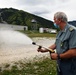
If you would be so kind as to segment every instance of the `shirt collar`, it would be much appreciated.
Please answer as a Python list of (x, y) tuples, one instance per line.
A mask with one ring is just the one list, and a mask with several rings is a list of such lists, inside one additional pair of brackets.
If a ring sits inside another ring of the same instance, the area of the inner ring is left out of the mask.
[(68, 24), (67, 24), (61, 32), (66, 32), (66, 31), (68, 28)]

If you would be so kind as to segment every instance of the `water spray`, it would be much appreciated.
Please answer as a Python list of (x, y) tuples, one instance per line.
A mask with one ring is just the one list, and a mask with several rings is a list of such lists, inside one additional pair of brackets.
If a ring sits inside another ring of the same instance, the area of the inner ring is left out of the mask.
[(34, 42), (31, 43), (34, 45), (39, 46), (38, 49), (44, 48), (45, 49), (49, 50), (50, 52), (51, 53), (55, 53), (55, 51), (51, 49), (47, 48), (37, 44)]

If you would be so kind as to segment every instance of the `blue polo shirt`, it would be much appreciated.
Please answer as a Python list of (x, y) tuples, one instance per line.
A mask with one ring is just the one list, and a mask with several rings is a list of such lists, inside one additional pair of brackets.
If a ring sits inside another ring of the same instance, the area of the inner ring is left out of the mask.
[(65, 30), (59, 31), (58, 35), (57, 33), (56, 42), (56, 50), (58, 54), (66, 52), (67, 50), (72, 48), (76, 48), (76, 28), (75, 27), (68, 24), (67, 24), (64, 29)]
[[(64, 53), (68, 50), (74, 48), (76, 48), (76, 27), (75, 27), (71, 25), (67, 24), (64, 29), (65, 30), (59, 31), (59, 33), (57, 35), (56, 40), (55, 44), (56, 42), (56, 52), (59, 54)], [(61, 74), (57, 74), (60, 75), (76, 75), (76, 57), (68, 59), (66, 59), (57, 60), (58, 62), (58, 67), (60, 68)]]

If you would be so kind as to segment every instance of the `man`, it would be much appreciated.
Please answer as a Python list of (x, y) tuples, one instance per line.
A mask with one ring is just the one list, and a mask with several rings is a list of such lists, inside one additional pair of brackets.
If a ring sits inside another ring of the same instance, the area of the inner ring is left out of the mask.
[[(57, 12), (56, 14), (55, 12), (54, 19), (54, 25), (55, 27), (59, 27), (60, 29), (60, 30), (57, 35), (55, 43), (49, 47), (49, 48), (53, 50), (56, 49), (56, 53), (50, 53), (51, 59), (53, 60), (57, 60), (57, 74), (60, 75), (76, 75), (76, 30), (74, 26), (68, 24), (67, 21), (68, 21), (67, 18), (66, 14), (62, 12)], [(43, 52), (41, 53), (45, 52), (49, 52), (49, 50), (43, 49), (45, 50), (41, 49), (38, 49), (38, 52)]]

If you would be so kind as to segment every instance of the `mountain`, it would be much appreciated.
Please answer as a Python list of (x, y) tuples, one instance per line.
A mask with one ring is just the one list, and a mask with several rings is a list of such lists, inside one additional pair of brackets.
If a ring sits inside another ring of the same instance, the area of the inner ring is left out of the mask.
[(76, 27), (76, 21), (69, 21), (68, 23)]
[[(36, 24), (38, 28), (41, 27), (54, 28), (53, 23), (52, 21), (48, 20), (43, 18), (30, 13), (26, 12), (25, 11), (12, 8), (1, 8), (0, 11), (0, 22), (11, 24), (17, 25), (21, 25), (28, 26), (29, 29), (31, 29), (31, 26), (36, 23)], [(35, 20), (33, 23), (32, 20)]]

